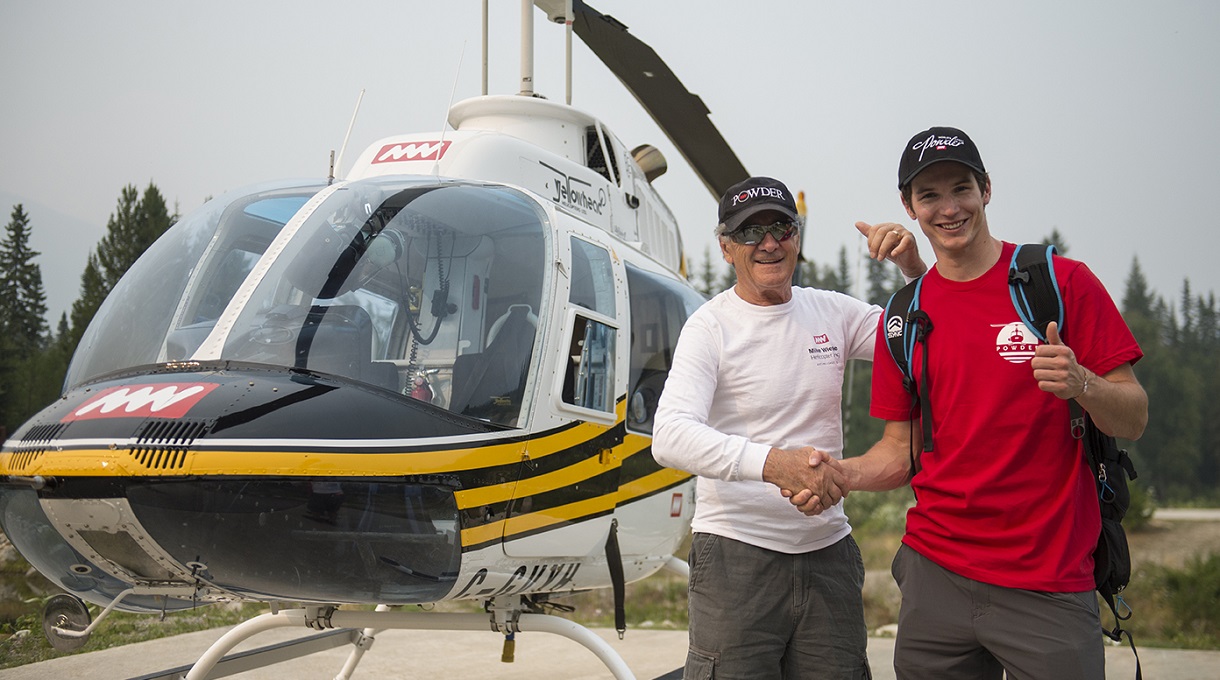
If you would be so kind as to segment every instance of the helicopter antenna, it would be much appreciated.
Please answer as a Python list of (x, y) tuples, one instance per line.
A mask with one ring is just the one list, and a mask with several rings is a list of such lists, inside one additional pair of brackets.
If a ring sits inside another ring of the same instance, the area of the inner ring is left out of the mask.
[(520, 67), (521, 72), (520, 95), (533, 96), (534, 92), (533, 82), (534, 78), (534, 61), (533, 56), (534, 36), (532, 16), (533, 6), (533, 0), (521, 0), (521, 44)]
[[(460, 73), (467, 42), (463, 41), (463, 47), (460, 54), (453, 85), (450, 97), (446, 111), (445, 119), (440, 127), (440, 139), (442, 148), (448, 128), (448, 113), (452, 106), (458, 84), (460, 77)], [(434, 176), (439, 176), (439, 156), (433, 166), (433, 172)]]
[(570, 106), (572, 102), (572, 48), (573, 22), (573, 5), (572, 0), (566, 0), (565, 5), (565, 16), (562, 18), (565, 25), (565, 103)]
[(357, 102), (348, 126), (343, 143), (340, 149), (337, 163), (332, 156), (331, 178), (333, 181), (334, 173), (334, 169), (337, 167), (341, 168), (341, 163), (343, 155), (347, 147), (351, 132), (366, 90), (362, 88), (358, 96)]
[(489, 57), (489, 0), (483, 0), (482, 7), (483, 11), (482, 16), (482, 87), (481, 94), (484, 96), (488, 95), (489, 88), (488, 83)]

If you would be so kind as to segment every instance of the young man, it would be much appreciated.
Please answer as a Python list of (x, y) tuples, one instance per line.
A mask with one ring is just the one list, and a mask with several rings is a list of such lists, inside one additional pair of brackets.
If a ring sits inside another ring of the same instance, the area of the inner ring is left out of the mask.
[[(748, 679), (811, 678), (868, 678), (862, 603), (863, 565), (839, 501), (843, 494), (837, 460), (842, 452), (841, 401), (844, 367), (849, 358), (871, 359), (880, 309), (839, 293), (791, 286), (800, 250), (801, 227), (791, 191), (776, 179), (754, 177), (729, 189), (720, 203), (718, 234), (723, 256), (738, 275), (735, 287), (714, 297), (691, 316), (682, 330), (656, 415), (652, 451), (658, 462), (699, 475), (690, 556), (690, 645), (685, 672), (687, 678)], [(898, 224), (860, 225), (874, 257), (894, 259), (911, 278), (926, 271), (911, 233)], [(807, 519), (791, 507), (770, 487), (816, 489), (819, 516)], [(814, 447), (825, 452), (816, 468), (808, 465)]]
[[(931, 318), (932, 330), (911, 361), (917, 384), (929, 386), (933, 448), (923, 451), (921, 422), (893, 360), (874, 363), (871, 414), (887, 421), (883, 437), (866, 455), (842, 462), (849, 490), (894, 488), (910, 481), (917, 503), (908, 513), (906, 532), (892, 568), (902, 594), (894, 663), (899, 678), (1002, 678), (1070, 678), (1104, 680), (1104, 658), (1091, 558), (1100, 528), (1095, 485), (1078, 440), (1070, 435), (1067, 399), (1076, 399), (1103, 432), (1127, 439), (1139, 438), (1147, 421), (1147, 397), (1131, 369), (1142, 353), (1105, 288), (1083, 263), (1056, 256), (1053, 263), (1066, 309), (1063, 335), (1053, 322), (1042, 344), (1019, 321), (1008, 291), (1007, 272), (1015, 246), (991, 235), (985, 210), (993, 190), (978, 150), (964, 131), (938, 126), (915, 135), (904, 149), (898, 171), (903, 206), (931, 243), (937, 262), (923, 279), (919, 306)], [(884, 322), (877, 328), (875, 352), (888, 356)], [(1019, 333), (1034, 351), (1010, 352), (1013, 333)], [(915, 475), (909, 477), (912, 451), (917, 458)]]

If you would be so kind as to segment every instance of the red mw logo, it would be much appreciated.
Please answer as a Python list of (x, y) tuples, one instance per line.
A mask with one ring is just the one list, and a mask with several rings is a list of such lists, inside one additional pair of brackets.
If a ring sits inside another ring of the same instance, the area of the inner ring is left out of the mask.
[(159, 383), (146, 385), (132, 385), (112, 388), (102, 392), (82, 406), (62, 418), (61, 422), (99, 418), (138, 417), (181, 418), (205, 396), (219, 385), (212, 383)]
[(376, 154), (372, 162), (374, 164), (390, 162), (417, 161), (435, 161), (443, 157), (451, 142), (447, 141), (427, 141), (423, 142), (411, 142), (387, 144)]

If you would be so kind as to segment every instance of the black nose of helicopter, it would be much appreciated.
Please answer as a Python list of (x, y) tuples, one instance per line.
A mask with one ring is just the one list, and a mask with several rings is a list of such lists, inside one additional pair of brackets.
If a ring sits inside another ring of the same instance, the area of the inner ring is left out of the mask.
[[(493, 432), (493, 427), (390, 391), (309, 371), (227, 363), (122, 375), (76, 389), (26, 424), (9, 443), (8, 482), (0, 488), (0, 523), (18, 549), (45, 574), (84, 599), (104, 604), (133, 584), (183, 584), (248, 598), (401, 604), (437, 601), (452, 589), (461, 560), (463, 524), (490, 522), (504, 509), (476, 508), (460, 512), (455, 494), (465, 485), (497, 480), (467, 480), (451, 461), (462, 453), (443, 443)], [(123, 608), (142, 610), (163, 607), (164, 602), (129, 598)], [(496, 468), (483, 468), (478, 475), (495, 478)]]

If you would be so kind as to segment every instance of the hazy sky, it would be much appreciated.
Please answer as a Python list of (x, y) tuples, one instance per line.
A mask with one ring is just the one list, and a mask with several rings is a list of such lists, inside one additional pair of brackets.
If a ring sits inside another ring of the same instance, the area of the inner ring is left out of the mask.
[[(589, 0), (652, 46), (712, 112), (712, 118), (752, 174), (768, 174), (807, 194), (811, 227), (804, 252), (818, 263), (834, 262), (843, 244), (855, 262), (860, 240), (853, 221), (900, 221), (918, 231), (901, 210), (895, 186), (899, 152), (910, 135), (932, 125), (957, 125), (975, 138), (993, 179), (993, 198), (988, 211), (993, 233), (1007, 241), (1038, 241), (1058, 227), (1075, 257), (1086, 260), (1119, 301), (1135, 256), (1155, 292), (1175, 302), (1187, 277), (1195, 292), (1220, 291), (1220, 219), (1211, 199), (1220, 187), (1220, 1), (1131, 1), (916, 2)], [(76, 296), (87, 253), (97, 245), (124, 185), (155, 185), (185, 215), (209, 197), (255, 182), (286, 177), (325, 177), (331, 150), (340, 148), (359, 93), (367, 90), (340, 172), (368, 145), (389, 133), (440, 130), (450, 101), (480, 94), (480, 0), (308, 2), (0, 1), (0, 207), (4, 223), (18, 201), (30, 215), (53, 324)], [(711, 239), (717, 204), (626, 90), (576, 38), (573, 105), (599, 116), (628, 147), (651, 142), (669, 158), (670, 172), (655, 183), (679, 219), (689, 255), (697, 268)], [(493, 0), (490, 92), (515, 94), (519, 76), (519, 2)], [(535, 9), (537, 91), (562, 102), (563, 32)]]

